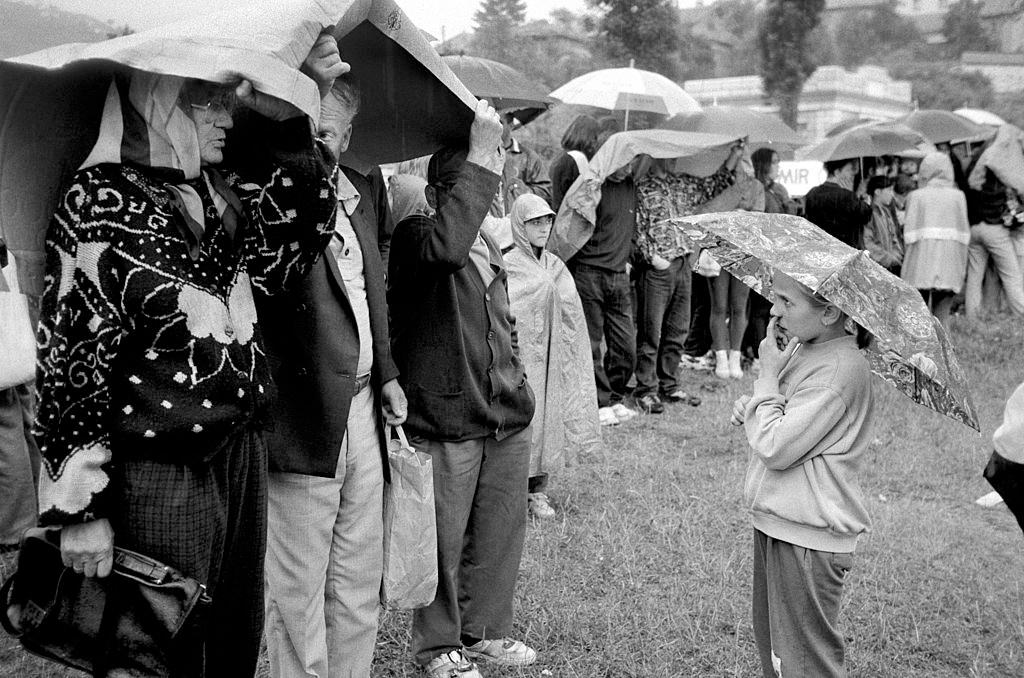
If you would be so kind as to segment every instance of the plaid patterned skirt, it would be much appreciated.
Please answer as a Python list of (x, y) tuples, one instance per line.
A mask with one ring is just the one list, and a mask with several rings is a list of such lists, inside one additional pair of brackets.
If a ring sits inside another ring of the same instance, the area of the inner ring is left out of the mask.
[[(247, 427), (232, 435), (206, 465), (181, 465), (144, 459), (131, 459), (118, 462), (113, 474), (116, 497), (111, 519), (116, 544), (157, 559), (204, 583), (213, 602), (207, 609), (199, 641), (180, 654), (181, 667), (175, 676), (240, 677), (250, 678), (254, 675), (260, 645), (264, 613), (263, 572), (266, 543), (267, 455), (261, 432)], [(109, 675), (129, 675), (112, 666)]]

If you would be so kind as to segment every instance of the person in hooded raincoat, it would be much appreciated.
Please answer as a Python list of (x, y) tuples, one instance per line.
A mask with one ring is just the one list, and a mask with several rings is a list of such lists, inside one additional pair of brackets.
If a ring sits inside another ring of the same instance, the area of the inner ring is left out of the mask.
[(595, 408), (596, 392), (587, 327), (582, 305), (572, 277), (565, 265), (556, 255), (544, 249), (553, 223), (554, 213), (543, 199), (532, 193), (518, 197), (509, 212), (514, 246), (504, 257), (508, 272), (508, 289), (512, 310), (517, 319), (520, 356), (535, 394), (536, 406), (532, 427), (529, 491), (529, 508), (536, 517), (551, 517), (555, 514), (545, 490), (550, 474), (560, 469), (581, 450), (592, 448), (599, 444), (601, 437)]
[(955, 185), (952, 163), (947, 154), (936, 152), (925, 156), (919, 168), (920, 187), (908, 197), (904, 229), (905, 255), (901, 274), (903, 279), (922, 292), (929, 304), (930, 310), (943, 324), (947, 324), (955, 293), (961, 292), (966, 276), (970, 227), (968, 222), (966, 197)]

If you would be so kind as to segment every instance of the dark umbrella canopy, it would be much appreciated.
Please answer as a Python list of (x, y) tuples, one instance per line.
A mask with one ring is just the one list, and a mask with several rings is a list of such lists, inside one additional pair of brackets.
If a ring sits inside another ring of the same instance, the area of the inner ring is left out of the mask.
[(896, 121), (921, 133), (932, 143), (944, 143), (964, 141), (979, 141), (989, 138), (994, 134), (992, 128), (979, 125), (961, 116), (949, 111), (934, 109), (924, 109), (915, 111)]
[(665, 129), (713, 134), (721, 134), (737, 138), (746, 137), (749, 144), (756, 145), (787, 146), (793, 148), (801, 146), (807, 141), (775, 115), (740, 107), (722, 106), (710, 106), (697, 113), (676, 115), (658, 126)]
[(801, 160), (817, 160), (825, 162), (829, 161), (889, 155), (899, 155), (904, 152), (922, 150), (935, 150), (929, 141), (919, 132), (897, 123), (871, 123), (849, 129), (827, 138), (820, 142), (797, 152), (797, 158)]
[(486, 99), (497, 109), (512, 111), (514, 116), (523, 124), (531, 121), (558, 101), (547, 95), (545, 87), (519, 71), (506, 64), (480, 57), (461, 55), (448, 55), (441, 58), (455, 75), (477, 98)]

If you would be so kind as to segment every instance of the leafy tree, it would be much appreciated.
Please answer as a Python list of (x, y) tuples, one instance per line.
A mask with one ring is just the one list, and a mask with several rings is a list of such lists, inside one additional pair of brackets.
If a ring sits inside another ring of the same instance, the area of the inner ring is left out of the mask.
[(769, 0), (758, 37), (761, 60), (760, 68), (766, 95), (779, 106), (781, 119), (795, 128), (799, 99), (804, 83), (815, 69), (816, 64), (811, 57), (807, 37), (819, 22), (826, 0)]
[(854, 69), (867, 62), (882, 63), (890, 55), (916, 43), (922, 42), (921, 35), (913, 21), (897, 13), (892, 3), (863, 10), (848, 12), (836, 24), (833, 38), (836, 51), (835, 55), (839, 64), (849, 69)]
[(473, 16), (477, 26), (473, 40), (474, 51), (485, 57), (504, 63), (508, 63), (516, 60), (519, 43), (517, 29), (521, 27), (525, 19), (526, 11), (526, 0), (482, 0), (480, 7)]
[(680, 80), (707, 78), (714, 77), (717, 73), (715, 51), (711, 41), (704, 37), (693, 33), (693, 26), (685, 26), (680, 29), (679, 36), (679, 50), (678, 63), (675, 69), (675, 75)]
[(976, 72), (960, 72), (940, 64), (919, 64), (892, 67), (892, 76), (897, 79), (911, 81), (913, 97), (920, 108), (932, 108), (950, 110), (963, 107), (987, 108), (996, 100), (991, 81), (984, 74)]
[(996, 42), (982, 24), (980, 17), (981, 3), (974, 0), (961, 0), (950, 6), (944, 19), (943, 28), (943, 34), (947, 41), (947, 49), (950, 56), (958, 57), (965, 51), (988, 51), (996, 48)]
[(635, 60), (636, 67), (658, 72), (671, 78), (675, 76), (679, 46), (677, 27), (678, 17), (673, 0), (587, 0), (588, 5), (601, 13), (597, 28), (598, 44), (606, 57), (623, 67), (631, 59)]

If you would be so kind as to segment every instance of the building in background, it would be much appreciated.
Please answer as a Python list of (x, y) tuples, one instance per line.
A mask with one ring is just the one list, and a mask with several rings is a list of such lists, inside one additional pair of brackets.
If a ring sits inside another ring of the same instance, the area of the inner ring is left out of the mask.
[[(863, 66), (853, 73), (838, 66), (822, 66), (815, 71), (805, 84), (798, 108), (798, 130), (812, 142), (824, 138), (827, 130), (850, 119), (889, 120), (903, 116), (914, 109), (910, 82), (893, 80), (885, 69), (875, 66)], [(761, 76), (746, 76), (685, 81), (683, 88), (703, 106), (712, 105), (742, 106), (761, 111), (777, 112), (777, 106), (766, 103)]]

